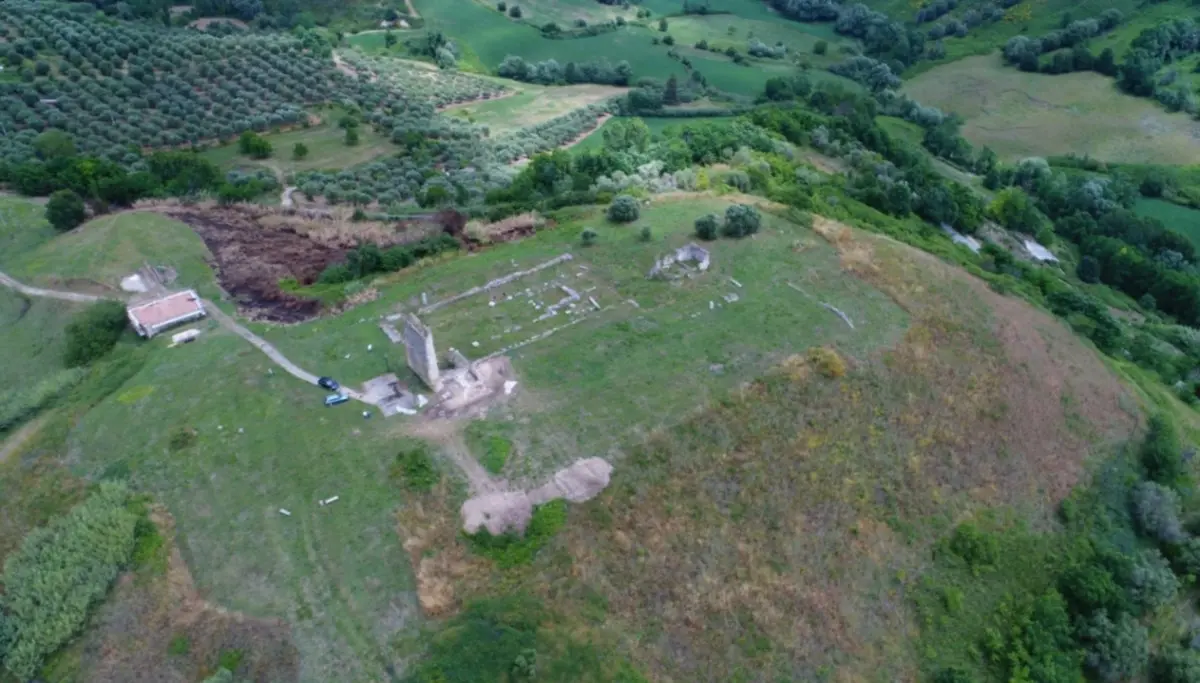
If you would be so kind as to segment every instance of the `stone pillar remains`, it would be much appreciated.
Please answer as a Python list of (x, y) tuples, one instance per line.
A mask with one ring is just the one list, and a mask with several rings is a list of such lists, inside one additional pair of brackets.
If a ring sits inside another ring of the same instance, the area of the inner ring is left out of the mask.
[(404, 316), (403, 337), (405, 345), (407, 362), (409, 366), (431, 390), (439, 391), (441, 387), (437, 357), (432, 332), (414, 315)]

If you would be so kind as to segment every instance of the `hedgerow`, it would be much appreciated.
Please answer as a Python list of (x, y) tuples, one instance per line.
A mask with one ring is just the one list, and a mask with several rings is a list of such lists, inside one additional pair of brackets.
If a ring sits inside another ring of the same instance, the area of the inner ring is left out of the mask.
[(64, 645), (81, 630), (93, 608), (106, 594), (120, 571), (129, 564), (135, 545), (135, 528), (140, 516), (129, 508), (129, 491), (121, 484), (105, 481), (82, 503), (46, 526), (29, 533), (18, 550), (7, 559), (0, 580), (0, 656), (6, 668), (21, 680), (33, 679), (46, 657)]

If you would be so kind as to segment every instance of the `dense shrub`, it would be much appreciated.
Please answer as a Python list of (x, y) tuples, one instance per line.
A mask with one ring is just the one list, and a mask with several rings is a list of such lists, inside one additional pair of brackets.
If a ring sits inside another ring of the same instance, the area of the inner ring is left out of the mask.
[(1080, 260), (1076, 270), (1077, 275), (1081, 281), (1090, 284), (1094, 284), (1100, 281), (1100, 275), (1099, 264), (1095, 258), (1091, 256), (1083, 256)]
[(240, 137), (238, 141), (239, 151), (243, 154), (256, 159), (264, 159), (270, 157), (273, 150), (270, 142), (263, 137), (251, 131), (245, 131)]
[(1140, 459), (1148, 479), (1167, 485), (1175, 483), (1184, 473), (1184, 466), (1179, 438), (1174, 425), (1164, 414), (1156, 414), (1149, 419), (1147, 434), (1140, 449)]
[(581, 242), (582, 246), (589, 247), (594, 245), (598, 239), (598, 235), (596, 231), (590, 227), (584, 229), (581, 234)]
[(696, 236), (700, 239), (708, 241), (716, 239), (720, 225), (720, 220), (717, 215), (709, 213), (696, 219), (694, 226)]
[(1127, 613), (1111, 619), (1101, 611), (1082, 624), (1079, 630), (1080, 639), (1085, 645), (1085, 665), (1101, 682), (1112, 683), (1130, 679), (1145, 669), (1148, 661), (1149, 649), (1147, 629)]
[(722, 228), (722, 234), (728, 237), (739, 238), (757, 233), (761, 225), (761, 215), (758, 209), (754, 206), (742, 204), (734, 204), (726, 208), (724, 224)]
[(84, 222), (86, 218), (86, 207), (82, 198), (71, 190), (59, 190), (50, 195), (45, 211), (46, 220), (56, 229), (63, 232), (73, 229)]
[(331, 265), (324, 270), (317, 280), (324, 284), (336, 284), (346, 282), (381, 272), (394, 272), (410, 266), (420, 260), (448, 251), (456, 250), (461, 246), (455, 238), (448, 234), (444, 233), (437, 236), (425, 238), (413, 243), (398, 245), (382, 250), (374, 243), (364, 243), (349, 251), (345, 262)]
[(467, 537), (473, 551), (492, 559), (500, 566), (505, 568), (530, 563), (538, 551), (547, 544), (556, 533), (566, 524), (567, 506), (564, 500), (559, 499), (536, 507), (523, 536), (512, 532), (493, 537), (485, 528)]
[(1176, 647), (1169, 647), (1153, 659), (1150, 669), (1152, 683), (1200, 683), (1200, 652), (1193, 650)]
[(1178, 543), (1184, 540), (1186, 536), (1180, 518), (1180, 503), (1178, 495), (1174, 490), (1153, 482), (1141, 482), (1134, 489), (1132, 495), (1132, 505), (1134, 518), (1140, 532), (1152, 539), (1166, 543)]
[(640, 207), (637, 199), (629, 195), (619, 195), (612, 201), (607, 210), (606, 214), (609, 221), (617, 223), (625, 223), (632, 222), (638, 219), (640, 214)]
[(1148, 550), (1139, 554), (1134, 562), (1129, 578), (1129, 592), (1135, 606), (1143, 612), (1153, 612), (1173, 602), (1179, 589), (1179, 583), (1167, 562), (1157, 550)]
[(105, 596), (120, 570), (128, 564), (133, 553), (138, 515), (128, 509), (129, 492), (122, 485), (106, 481), (88, 498), (65, 515), (28, 534), (17, 551), (7, 558), (0, 580), (4, 590), (0, 597), (0, 621), (6, 622), (9, 633), (7, 652), (0, 652), (6, 668), (22, 680), (33, 678), (47, 656), (58, 650), (82, 629), (92, 608)]
[(117, 342), (128, 324), (124, 305), (119, 301), (106, 300), (94, 304), (87, 309), (75, 315), (66, 330), (66, 345), (64, 361), (70, 368), (85, 365), (107, 354)]
[(422, 492), (428, 492), (439, 482), (440, 476), (427, 448), (422, 445), (409, 448), (398, 454), (393, 475), (400, 479), (403, 485), (410, 490)]
[(971, 523), (963, 523), (958, 526), (951, 537), (949, 544), (949, 550), (965, 561), (972, 571), (977, 573), (981, 569), (994, 565), (998, 555), (997, 540)]

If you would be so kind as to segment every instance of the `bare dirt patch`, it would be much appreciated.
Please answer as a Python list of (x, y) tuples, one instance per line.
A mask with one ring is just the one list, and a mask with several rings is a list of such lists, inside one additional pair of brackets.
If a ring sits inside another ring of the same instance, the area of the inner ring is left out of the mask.
[(189, 27), (204, 30), (209, 26), (216, 23), (223, 23), (232, 25), (242, 29), (247, 29), (248, 25), (243, 21), (238, 19), (226, 17), (207, 17), (194, 20), (188, 24)]
[(236, 678), (259, 683), (297, 680), (300, 655), (292, 643), (290, 627), (284, 621), (253, 618), (207, 603), (197, 591), (191, 575), (174, 543), (172, 518), (161, 508), (152, 515), (165, 539), (166, 570), (159, 574), (129, 574), (120, 579), (117, 589), (97, 617), (82, 646), (81, 667), (90, 683), (190, 683), (214, 673), (221, 653), (237, 650), (243, 654)]
[(170, 202), (147, 204), (142, 209), (155, 211), (184, 222), (197, 232), (214, 257), (217, 274), (223, 289), (231, 294), (246, 316), (274, 322), (293, 323), (319, 314), (320, 302), (283, 291), (280, 287), (281, 280), (292, 279), (303, 285), (313, 284), (326, 267), (344, 259), (347, 250), (362, 242), (371, 242), (384, 247), (416, 240), (453, 227), (440, 222), (441, 213), (429, 220), (415, 220), (409, 223), (390, 225), (373, 222), (353, 222), (337, 211), (306, 215), (304, 211), (290, 212), (282, 209), (243, 205), (223, 207), (211, 204), (184, 205)]

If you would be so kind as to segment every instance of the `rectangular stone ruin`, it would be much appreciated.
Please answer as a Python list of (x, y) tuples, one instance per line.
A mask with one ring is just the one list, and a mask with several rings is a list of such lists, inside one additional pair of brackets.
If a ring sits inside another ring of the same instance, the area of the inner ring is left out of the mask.
[(426, 385), (435, 391), (440, 390), (441, 384), (436, 352), (432, 332), (414, 315), (409, 314), (403, 317), (403, 335), (408, 365)]
[(693, 268), (701, 272), (706, 271), (710, 265), (710, 252), (694, 243), (689, 243), (658, 259), (648, 273), (648, 277), (654, 279), (664, 279), (682, 276), (680, 271), (687, 271)]

